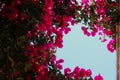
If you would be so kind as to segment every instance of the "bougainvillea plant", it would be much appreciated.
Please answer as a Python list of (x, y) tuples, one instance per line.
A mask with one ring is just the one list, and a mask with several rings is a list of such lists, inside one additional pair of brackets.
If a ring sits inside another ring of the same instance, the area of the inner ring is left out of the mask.
[(83, 0), (80, 2), (75, 1), (77, 0), (0, 0), (0, 80), (94, 80), (103, 80), (103, 78), (100, 74), (92, 78), (92, 70), (88, 69), (81, 68), (77, 66), (73, 71), (69, 68), (65, 68), (63, 73), (61, 72), (62, 68), (62, 63), (65, 61), (62, 59), (57, 60), (56, 57), (56, 52), (57, 48), (61, 48), (63, 47), (62, 42), (63, 44), (63, 36), (68, 33), (71, 29), (70, 26), (78, 23), (82, 23), (86, 25), (81, 27), (85, 35), (90, 36), (94, 36), (97, 34), (101, 35), (100, 36), (100, 40), (104, 42), (106, 41), (106, 37), (110, 37), (111, 39), (109, 43), (108, 42), (107, 47), (110, 52), (114, 52), (115, 48), (115, 27), (118, 21), (118, 15), (119, 17), (118, 11), (116, 7), (116, 2), (109, 0), (108, 1), (104, 0)]

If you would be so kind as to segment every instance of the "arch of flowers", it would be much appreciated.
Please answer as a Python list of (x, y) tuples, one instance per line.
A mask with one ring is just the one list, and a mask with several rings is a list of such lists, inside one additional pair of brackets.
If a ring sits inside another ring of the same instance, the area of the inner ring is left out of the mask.
[(1, 0), (0, 3), (0, 57), (0, 79), (3, 80), (103, 80), (103, 77), (99, 74), (94, 77), (92, 77), (92, 72), (89, 68), (88, 70), (81, 68), (77, 66), (72, 72), (70, 68), (68, 68), (64, 69), (64, 74), (61, 73), (62, 65), (64, 61), (63, 59), (56, 60), (56, 52), (57, 48), (61, 48), (63, 47), (62, 42), (63, 44), (63, 37), (66, 33), (67, 35), (71, 29), (69, 26), (74, 24), (81, 23), (85, 24), (87, 26), (81, 26), (81, 28), (86, 36), (94, 36), (99, 33), (100, 39), (103, 43), (107, 40), (106, 37), (110, 37), (111, 39), (107, 45), (107, 49), (111, 52), (114, 52), (116, 43), (115, 37), (116, 35), (116, 24), (118, 24), (119, 20), (119, 15), (117, 7), (117, 3), (116, 1), (108, 0), (82, 0), (81, 3), (76, 1), (77, 0)]

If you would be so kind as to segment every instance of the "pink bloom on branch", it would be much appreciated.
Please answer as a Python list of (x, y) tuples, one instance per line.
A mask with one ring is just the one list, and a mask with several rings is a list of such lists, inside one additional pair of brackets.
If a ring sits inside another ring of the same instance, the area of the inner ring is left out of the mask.
[(80, 77), (80, 73), (79, 75), (80, 71), (80, 69), (77, 65), (77, 68), (76, 66), (73, 72), (74, 76), (75, 79), (79, 79)]
[(71, 30), (71, 28), (66, 28), (65, 30), (65, 34), (68, 34)]
[(97, 7), (96, 10), (97, 14), (104, 16), (106, 15), (105, 5), (105, 1), (103, 0), (96, 0), (96, 2), (95, 2)]
[(82, 0), (82, 4), (88, 4), (89, 0)]
[(106, 15), (105, 14), (105, 10), (102, 8), (97, 8), (96, 10), (98, 14)]
[(54, 65), (56, 60), (56, 56), (53, 56), (51, 59), (51, 64)]
[(86, 71), (86, 76), (89, 77), (92, 75), (92, 71), (89, 69), (87, 70)]
[(66, 74), (72, 71), (71, 70), (70, 68), (65, 68), (64, 70), (64, 74)]
[(68, 78), (72, 77), (71, 73), (71, 69), (69, 68), (65, 68), (64, 71), (64, 75)]
[(57, 35), (55, 41), (55, 46), (59, 47), (60, 48), (64, 47), (63, 46), (62, 42), (63, 44), (63, 39), (62, 41), (63, 37), (62, 31), (57, 31), (56, 34)]
[(103, 31), (104, 29), (103, 25), (102, 27), (101, 25), (99, 28), (100, 31)]
[(73, 72), (75, 74), (79, 74), (80, 69), (77, 65), (77, 68), (76, 66)]
[(96, 76), (95, 75), (94, 80), (104, 80), (102, 76), (100, 74)]
[(98, 29), (96, 28), (94, 28), (91, 33), (92, 36), (95, 36), (98, 31)]
[(81, 28), (84, 33), (84, 35), (90, 36), (90, 33), (88, 32), (86, 27), (82, 26)]
[(51, 58), (51, 62), (52, 66), (53, 66), (59, 69), (60, 71), (63, 67), (61, 63), (65, 62), (64, 61), (63, 59), (56, 60), (56, 56), (54, 56)]
[(56, 64), (63, 63), (65, 61), (62, 59), (60, 59), (56, 61)]
[(64, 68), (63, 67), (61, 64), (57, 64), (57, 68), (60, 70)]
[(108, 40), (106, 39), (102, 39), (101, 42), (106, 42)]
[(109, 36), (113, 34), (112, 30), (108, 30), (104, 29), (103, 32), (105, 34)]
[(83, 68), (82, 68), (79, 73), (80, 77), (85, 77), (86, 74), (86, 70)]
[(52, 25), (52, 16), (47, 14), (45, 14), (41, 17), (43, 17), (43, 21), (46, 22), (44, 24), (49, 27)]
[(47, 66), (43, 65), (36, 64), (36, 72), (41, 75), (44, 75), (47, 71)]
[(107, 49), (111, 52), (114, 52), (115, 48), (114, 44), (115, 45), (116, 44), (116, 40), (114, 39), (112, 39), (112, 41), (111, 39), (107, 45)]
[(54, 2), (51, 0), (45, 0), (45, 4), (43, 10), (45, 12), (49, 15), (52, 15), (53, 13), (52, 9), (53, 9)]

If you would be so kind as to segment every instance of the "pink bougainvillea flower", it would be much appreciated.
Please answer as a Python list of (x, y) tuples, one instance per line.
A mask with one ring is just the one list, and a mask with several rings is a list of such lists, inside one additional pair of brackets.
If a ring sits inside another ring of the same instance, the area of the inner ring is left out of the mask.
[(102, 27), (101, 25), (99, 28), (100, 31), (103, 31), (104, 29), (103, 25)]
[(57, 64), (57, 68), (60, 70), (64, 68), (63, 67), (62, 64)]
[(86, 76), (89, 77), (93, 74), (92, 73), (91, 69), (87, 69), (89, 70), (86, 70)]
[(63, 44), (63, 39), (62, 41), (63, 37), (62, 31), (57, 31), (56, 36), (57, 34), (55, 41), (55, 46), (59, 47), (60, 48), (64, 47), (63, 46), (62, 42)]
[(82, 4), (88, 4), (89, 0), (82, 0)]
[(64, 71), (64, 75), (68, 78), (69, 78), (71, 77), (70, 73), (71, 75), (71, 69), (69, 68), (65, 68)]
[(96, 76), (95, 75), (94, 80), (104, 80), (102, 76), (100, 74)]
[(65, 68), (64, 70), (64, 74), (71, 72), (71, 69), (69, 68)]
[(48, 15), (52, 15), (54, 13), (52, 11), (54, 3), (52, 0), (45, 0), (45, 4), (43, 9)]
[(62, 59), (60, 59), (56, 61), (56, 64), (63, 63), (65, 61)]
[(61, 63), (65, 62), (64, 61), (63, 59), (56, 60), (56, 56), (54, 56), (51, 58), (51, 62), (52, 66), (56, 67), (57, 69), (61, 70), (63, 67)]
[(108, 30), (104, 29), (103, 32), (105, 34), (109, 36), (113, 34), (112, 30)]
[(68, 34), (71, 30), (71, 28), (66, 28), (65, 30), (65, 34)]
[(37, 64), (36, 66), (36, 70), (38, 74), (43, 75), (45, 74), (47, 70), (47, 66), (43, 65), (41, 65)]
[(106, 39), (102, 39), (101, 42), (106, 42), (108, 40)]
[(80, 73), (79, 75), (80, 71), (80, 69), (77, 65), (77, 68), (76, 66), (73, 72), (74, 76), (75, 79), (79, 79), (80, 77)]
[(76, 66), (73, 72), (75, 74), (79, 74), (80, 69), (77, 65), (77, 68)]
[(82, 67), (79, 73), (80, 77), (85, 77), (86, 74), (86, 70), (83, 68)]
[(111, 39), (107, 45), (107, 49), (111, 52), (113, 53), (115, 50), (115, 46), (114, 46), (116, 42), (116, 40), (115, 39)]
[(44, 14), (43, 17), (44, 25), (45, 23), (47, 27), (48, 25), (48, 27), (52, 25), (52, 16), (48, 15), (49, 14)]
[(106, 15), (105, 14), (105, 13), (104, 9), (100, 8), (97, 8), (96, 10), (98, 14)]
[(91, 31), (91, 35), (94, 36), (95, 36), (98, 31), (98, 30), (99, 29), (95, 28)]
[(90, 36), (90, 33), (88, 32), (86, 27), (82, 26), (81, 28), (84, 33), (84, 35)]
[(56, 56), (53, 56), (51, 59), (51, 64), (54, 65), (56, 60)]

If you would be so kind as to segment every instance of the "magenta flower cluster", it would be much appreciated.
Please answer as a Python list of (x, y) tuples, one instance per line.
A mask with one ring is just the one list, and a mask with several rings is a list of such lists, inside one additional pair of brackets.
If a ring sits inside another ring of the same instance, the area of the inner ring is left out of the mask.
[[(11, 56), (11, 55), (7, 56), (10, 63), (10, 67), (5, 67), (2, 69), (0, 69), (0, 74), (4, 75), (5, 72), (5, 78), (8, 79), (13, 79), (18, 80), (19, 78), (25, 80), (78, 80), (93, 80), (92, 76), (92, 72), (89, 68), (88, 70), (81, 68), (77, 66), (73, 71), (69, 68), (65, 68), (64, 70), (64, 74), (61, 73), (62, 68), (63, 70), (62, 63), (65, 61), (62, 59), (57, 60), (55, 55), (57, 48), (62, 48), (63, 46), (63, 39), (64, 35), (69, 33), (71, 30), (70, 25), (73, 25), (77, 23), (84, 23), (88, 25), (88, 27), (84, 26), (81, 27), (85, 35), (90, 36), (96, 36), (97, 33), (100, 37), (101, 42), (105, 42), (107, 40), (105, 36), (112, 37), (112, 38), (107, 45), (107, 49), (111, 52), (114, 52), (115, 48), (115, 45), (116, 41), (114, 36), (115, 34), (112, 27), (107, 25), (109, 24), (107, 23), (112, 23), (111, 20), (111, 16), (106, 14), (109, 9), (105, 7), (109, 5), (107, 5), (104, 0), (84, 0), (80, 3), (79, 3), (75, 0), (15, 0), (7, 1), (8, 0), (1, 2), (2, 6), (0, 9), (0, 17), (2, 17), (2, 22), (5, 22), (5, 27), (3, 33), (2, 38), (4, 38), (9, 40), (13, 42), (15, 45), (11, 47), (11, 44), (6, 45), (9, 47), (4, 46), (5, 48), (4, 47), (5, 52), (12, 52), (17, 51), (14, 53), (16, 53), (20, 52), (23, 60), (23, 55), (26, 59), (26, 63), (25, 60), (20, 62), (21, 64), (23, 68), (24, 66), (24, 70), (20, 70), (21, 68), (17, 70), (16, 68), (14, 69), (14, 67), (13, 63), (17, 65), (18, 65), (16, 57), (15, 58), (13, 57), (17, 54)], [(94, 80), (103, 80), (102, 76), (100, 74), (96, 76), (95, 75)], [(112, 4), (108, 6), (110, 6), (115, 7)], [(18, 61), (22, 60), (18, 57)], [(8, 69), (11, 68), (9, 71), (4, 69)], [(14, 70), (16, 70), (14, 72), (10, 70)], [(2, 40), (0, 43), (2, 44)], [(10, 31), (13, 30), (15, 31)], [(14, 35), (12, 34), (15, 33)], [(1, 38), (1, 33), (0, 36)], [(8, 36), (11, 35), (13, 36)], [(13, 48), (15, 49), (10, 49)], [(15, 51), (10, 51), (13, 50)], [(4, 39), (3, 40), (4, 43)]]

